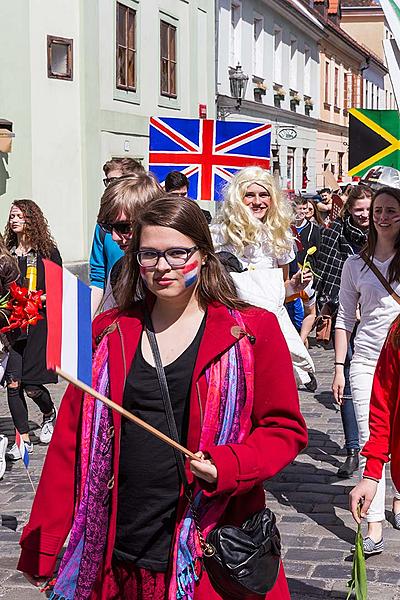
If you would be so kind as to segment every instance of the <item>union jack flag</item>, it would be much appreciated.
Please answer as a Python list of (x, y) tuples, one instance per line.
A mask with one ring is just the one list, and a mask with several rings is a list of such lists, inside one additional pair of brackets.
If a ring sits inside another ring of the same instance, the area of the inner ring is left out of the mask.
[(269, 170), (270, 161), (271, 124), (236, 121), (218, 121), (207, 119), (187, 119), (150, 117), (150, 137), (149, 168), (157, 177), (162, 184), (168, 173), (173, 170), (180, 171), (188, 177), (190, 182), (190, 197), (200, 200), (221, 200), (221, 189), (237, 170), (247, 166), (257, 165)]

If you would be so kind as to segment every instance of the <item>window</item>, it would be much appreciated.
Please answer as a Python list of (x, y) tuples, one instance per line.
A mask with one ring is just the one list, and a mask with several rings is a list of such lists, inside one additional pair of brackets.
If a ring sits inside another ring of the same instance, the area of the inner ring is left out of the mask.
[(361, 76), (354, 73), (352, 75), (352, 99), (351, 103), (353, 108), (359, 108), (362, 106), (363, 90), (363, 85)]
[(311, 94), (311, 51), (309, 47), (305, 46), (304, 51), (304, 94), (310, 96)]
[(177, 96), (177, 92), (176, 53), (176, 27), (165, 21), (161, 20), (160, 25), (160, 91), (161, 95), (176, 98)]
[(302, 170), (302, 189), (306, 190), (309, 179), (308, 178), (308, 153), (309, 149), (307, 148), (303, 148)]
[(352, 74), (348, 72), (344, 74), (344, 110), (347, 111), (350, 107), (351, 109), (351, 90)]
[(263, 72), (263, 20), (261, 16), (254, 16), (253, 25), (253, 74), (256, 75), (262, 76)]
[(73, 81), (73, 40), (49, 35), (47, 38), (47, 61), (48, 77), (51, 78)]
[(231, 3), (231, 18), (230, 41), (230, 66), (234, 67), (241, 62), (241, 4), (236, 0)]
[(337, 107), (339, 106), (339, 68), (335, 66), (334, 77), (334, 106)]
[(343, 178), (344, 168), (343, 170), (344, 152), (338, 152), (338, 182), (341, 182)]
[(295, 151), (296, 149), (292, 147), (288, 147), (287, 152), (287, 186), (289, 190), (294, 190), (294, 175), (295, 155)]
[(129, 91), (136, 91), (136, 11), (121, 3), (117, 2), (116, 7), (117, 12), (116, 25), (116, 82), (117, 88)]
[(289, 85), (292, 90), (298, 91), (298, 82), (297, 84), (298, 78), (297, 51), (297, 38), (291, 38), (290, 45), (290, 57), (289, 74), (290, 80)]
[(330, 65), (329, 61), (325, 61), (325, 69), (324, 78), (325, 76), (324, 83), (324, 102), (329, 105), (330, 96), (329, 92), (329, 88), (330, 80), (329, 82), (330, 69)]
[(278, 84), (282, 84), (282, 46), (283, 48), (282, 39), (282, 30), (279, 28), (274, 28), (274, 53), (273, 57), (274, 63), (274, 83)]

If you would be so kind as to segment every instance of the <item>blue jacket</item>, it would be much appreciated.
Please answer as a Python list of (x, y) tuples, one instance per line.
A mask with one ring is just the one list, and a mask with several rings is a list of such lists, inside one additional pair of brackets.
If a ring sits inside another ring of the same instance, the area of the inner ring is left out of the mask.
[(95, 228), (90, 259), (90, 284), (95, 287), (105, 290), (106, 285), (109, 272), (115, 263), (123, 254), (118, 245), (112, 238), (111, 233), (105, 233), (97, 223)]

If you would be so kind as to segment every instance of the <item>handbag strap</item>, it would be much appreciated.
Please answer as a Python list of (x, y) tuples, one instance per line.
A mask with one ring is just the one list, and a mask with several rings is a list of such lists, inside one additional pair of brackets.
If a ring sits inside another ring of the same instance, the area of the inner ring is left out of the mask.
[(394, 290), (387, 280), (379, 270), (373, 262), (365, 252), (361, 252), (360, 255), (361, 257), (378, 279), (392, 298), (400, 305), (400, 297)]
[[(145, 329), (152, 353), (159, 383), (167, 423), (170, 437), (175, 441), (180, 443), (178, 432), (171, 402), (168, 385), (160, 354), (156, 337), (150, 317), (146, 310), (145, 317)], [(190, 490), (185, 471), (184, 460), (181, 453), (175, 448), (173, 448), (180, 476), (186, 493)]]
[[(164, 368), (162, 362), (156, 337), (150, 316), (146, 310), (145, 315), (145, 329), (152, 353), (159, 383), (170, 437), (179, 443), (180, 442), (170, 397), (169, 390)], [(200, 525), (200, 519), (196, 508), (194, 505), (192, 492), (186, 474), (184, 460), (182, 454), (175, 448), (173, 448), (176, 461), (179, 473), (187, 499), (191, 508), (195, 525), (199, 538), (201, 548), (204, 554), (211, 555), (214, 551), (204, 538)]]

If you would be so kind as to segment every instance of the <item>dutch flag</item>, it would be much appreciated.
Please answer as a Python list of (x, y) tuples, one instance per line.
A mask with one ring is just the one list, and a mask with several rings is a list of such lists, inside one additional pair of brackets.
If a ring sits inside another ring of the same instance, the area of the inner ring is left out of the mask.
[(17, 446), (20, 452), (21, 457), (26, 469), (28, 469), (29, 463), (29, 454), (27, 450), (26, 446), (22, 437), (18, 430), (16, 428), (15, 441)]
[(92, 338), (91, 315), (91, 289), (65, 268), (61, 267), (49, 260), (44, 260), (46, 283), (46, 309), (48, 333), (47, 338), (47, 368), (53, 370), (57, 367), (76, 379), (90, 386), (92, 385)]

